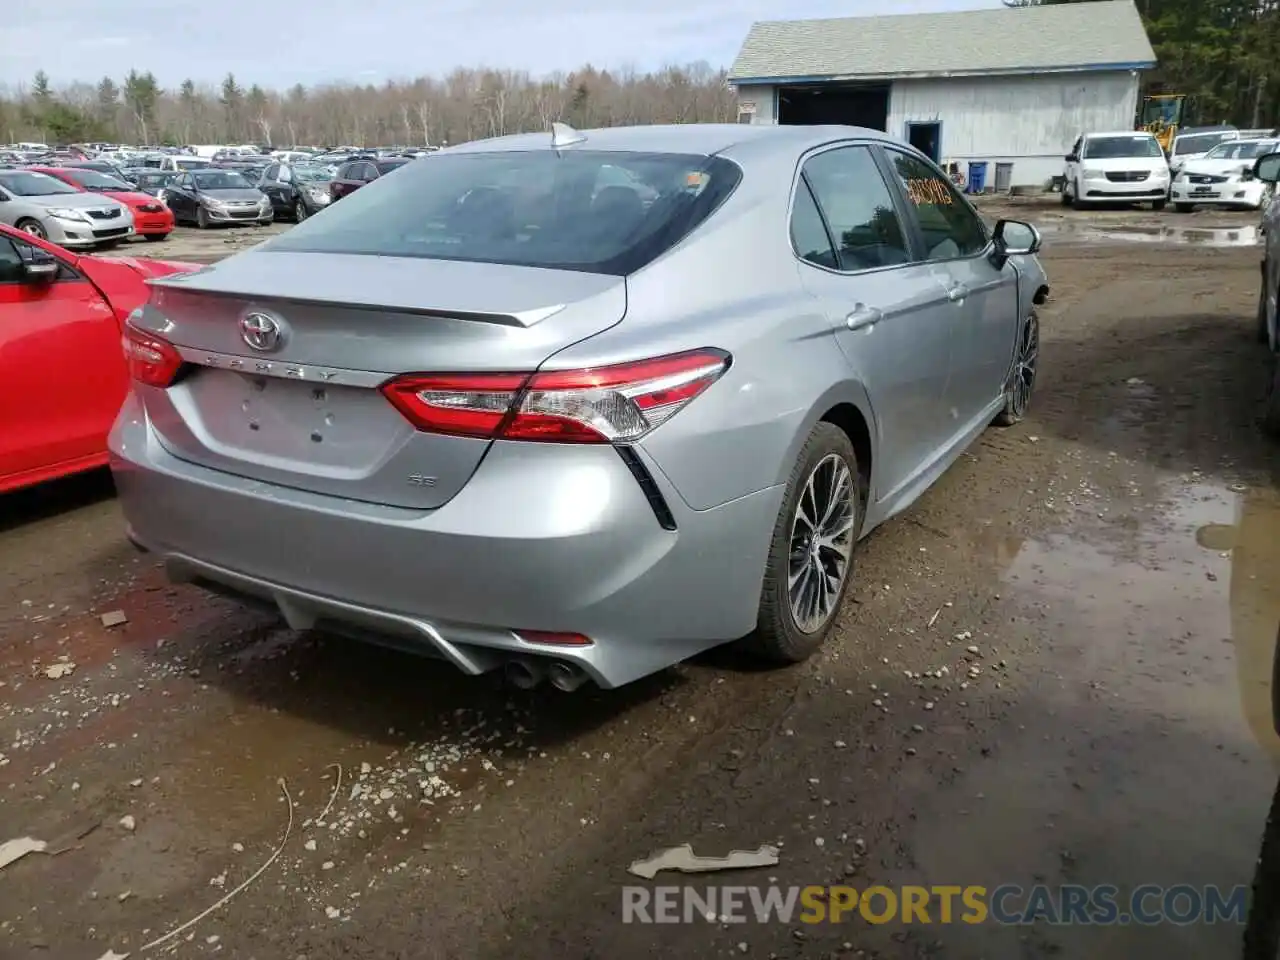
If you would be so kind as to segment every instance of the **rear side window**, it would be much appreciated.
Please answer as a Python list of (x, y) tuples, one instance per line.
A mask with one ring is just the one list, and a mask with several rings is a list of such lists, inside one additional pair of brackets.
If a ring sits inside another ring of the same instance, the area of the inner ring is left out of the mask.
[(944, 260), (977, 255), (984, 251), (988, 242), (986, 230), (979, 216), (958, 194), (949, 180), (931, 165), (914, 156), (892, 150), (887, 152), (911, 204), (924, 237), (927, 256), (929, 260)]
[(427, 163), (412, 163), (396, 175), (354, 193), (320, 218), (311, 218), (259, 248), (266, 250), (396, 256), (497, 263), (622, 275), (633, 273), (675, 245), (707, 219), (740, 182), (741, 170), (726, 158), (660, 153), (538, 150), (437, 155)]
[(791, 219), (790, 232), (793, 249), (800, 258), (808, 262), (831, 269), (838, 269), (839, 265), (831, 240), (816, 203), (806, 182), (802, 179), (798, 184)]
[(826, 151), (806, 161), (802, 171), (823, 214), (836, 245), (839, 269), (846, 271), (866, 270), (909, 263), (912, 258), (890, 190), (867, 147), (851, 146)]

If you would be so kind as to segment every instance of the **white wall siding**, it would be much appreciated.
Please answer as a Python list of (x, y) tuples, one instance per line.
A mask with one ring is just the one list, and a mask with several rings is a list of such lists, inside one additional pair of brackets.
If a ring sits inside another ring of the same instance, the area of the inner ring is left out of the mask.
[(777, 123), (776, 110), (776, 87), (768, 85), (742, 85), (737, 88), (738, 105), (753, 104), (755, 109), (753, 123), (771, 125)]
[[(1013, 162), (1012, 185), (1037, 185), (1062, 172), (1064, 155), (1083, 131), (1132, 130), (1136, 114), (1139, 78), (1127, 70), (1031, 76), (894, 81), (891, 91), (888, 133), (905, 138), (907, 122), (941, 122), (941, 155), (944, 160)], [(994, 166), (988, 169), (987, 184), (993, 184)]]

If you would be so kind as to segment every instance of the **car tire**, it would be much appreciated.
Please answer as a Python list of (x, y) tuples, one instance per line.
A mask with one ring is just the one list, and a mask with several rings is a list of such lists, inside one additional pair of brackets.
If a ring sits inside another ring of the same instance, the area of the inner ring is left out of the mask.
[(1086, 208), (1086, 203), (1079, 197), (1078, 193), (1073, 192), (1071, 203), (1072, 208), (1076, 210), (1082, 210)]
[(1060, 203), (1063, 207), (1067, 207), (1071, 206), (1072, 200), (1066, 189), (1065, 184), (1060, 194)]
[(1155, 212), (1162, 212), (1166, 207), (1167, 203), (1167, 199), (1160, 199), (1152, 201), (1152, 210)]
[(197, 208), (196, 221), (196, 226), (201, 229), (207, 229), (210, 227), (211, 223), (206, 210), (203, 206)]
[[(774, 664), (802, 663), (820, 647), (836, 621), (853, 576), (858, 538), (865, 514), (867, 485), (848, 434), (833, 424), (824, 421), (816, 424), (802, 449), (790, 475), (770, 543), (755, 631), (746, 641), (752, 655)], [(841, 580), (834, 592), (829, 589), (815, 596), (805, 589), (816, 570), (840, 570)], [(813, 548), (804, 517), (820, 513), (816, 527), (829, 545), (823, 549)], [(833, 502), (824, 495), (834, 488), (837, 492), (835, 513), (828, 509)], [(812, 602), (812, 616), (802, 623), (801, 612)], [(792, 585), (792, 569), (801, 566), (801, 579)]]
[(1038, 369), (1038, 357), (1040, 342), (1038, 314), (1033, 307), (1021, 324), (1013, 363), (1005, 389), (1005, 405), (993, 421), (1000, 426), (1012, 426), (1022, 422), (1025, 418), (1032, 398)]
[(1243, 960), (1274, 960), (1280, 953), (1280, 785), (1278, 783), (1267, 818), (1253, 879), (1248, 916), (1243, 934)]
[(168, 240), (169, 236), (168, 232), (163, 234), (145, 234), (144, 237), (147, 242), (160, 242)]
[(300, 200), (295, 203), (294, 210), (294, 217), (296, 222), (300, 223), (308, 217), (308, 212), (305, 203)]
[(1193, 212), (1194, 204), (1184, 203), (1175, 203), (1174, 208), (1177, 213), (1185, 214)]
[(42, 224), (37, 220), (33, 218), (25, 218), (17, 221), (15, 225), (16, 229), (43, 240), (47, 240), (48, 236), (46, 231)]

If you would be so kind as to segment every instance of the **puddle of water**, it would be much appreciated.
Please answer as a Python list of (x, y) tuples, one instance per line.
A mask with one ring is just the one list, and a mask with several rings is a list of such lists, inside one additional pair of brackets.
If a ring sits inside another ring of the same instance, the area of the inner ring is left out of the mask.
[[(1185, 485), (1171, 495), (1164, 515), (1143, 527), (1119, 555), (1065, 536), (1024, 543), (1005, 576), (1051, 610), (1067, 604), (1075, 621), (1088, 623), (1092, 642), (1081, 650), (1081, 669), (1136, 706), (1190, 720), (1213, 735), (1227, 732), (1242, 716), (1257, 743), (1280, 763), (1280, 739), (1273, 728), (1270, 693), (1272, 661), (1280, 633), (1280, 492), (1272, 488), (1226, 488), (1213, 483)], [(1230, 643), (1234, 657), (1223, 656), (1222, 644)]]
[(1195, 530), (1195, 540), (1203, 549), (1229, 556), (1229, 600), (1231, 627), (1242, 704), (1246, 719), (1258, 740), (1274, 755), (1280, 756), (1280, 745), (1274, 731), (1271, 708), (1271, 679), (1274, 651), (1280, 639), (1280, 492), (1272, 488), (1251, 488), (1234, 496), (1234, 515), (1231, 523), (1204, 523)]
[(1253, 225), (1226, 227), (1189, 227), (1165, 225), (1154, 226), (1128, 225), (1097, 225), (1088, 223), (1063, 221), (1038, 225), (1045, 239), (1066, 243), (1135, 243), (1219, 247), (1250, 247), (1260, 242), (1260, 229)]
[[(1266, 680), (1280, 616), (1280, 493), (1184, 482), (1162, 496), (1159, 516), (1135, 526), (1097, 525), (1082, 513), (1067, 534), (1023, 542), (1006, 574), (1008, 592), (1045, 646), (1026, 659), (1018, 705), (993, 741), (991, 762), (965, 767), (954, 786), (936, 790), (913, 807), (913, 820), (899, 839), (914, 861), (906, 870), (885, 862), (883, 882), (921, 883), (921, 877), (965, 877), (965, 884), (1113, 884), (1125, 892), (1142, 883), (1213, 885), (1227, 891), (1247, 877), (1256, 856), (1258, 828), (1275, 780), (1253, 740), (1277, 758)], [(966, 956), (1224, 957), (1239, 949), (1239, 931), (1233, 924), (1003, 927), (992, 925), (947, 928), (948, 948)], [(1002, 562), (1013, 541), (977, 537), (978, 552)]]

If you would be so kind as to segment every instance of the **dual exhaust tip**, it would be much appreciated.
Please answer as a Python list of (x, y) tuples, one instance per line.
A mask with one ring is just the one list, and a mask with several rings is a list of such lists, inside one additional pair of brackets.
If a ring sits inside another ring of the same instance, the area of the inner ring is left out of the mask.
[(545, 664), (536, 659), (522, 658), (514, 658), (505, 664), (505, 677), (512, 686), (522, 690), (532, 690), (547, 679), (557, 690), (568, 693), (575, 691), (588, 681), (589, 677), (582, 668), (570, 662), (558, 660)]

